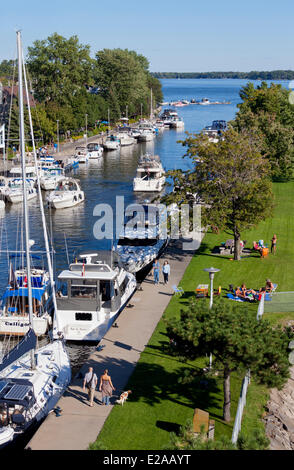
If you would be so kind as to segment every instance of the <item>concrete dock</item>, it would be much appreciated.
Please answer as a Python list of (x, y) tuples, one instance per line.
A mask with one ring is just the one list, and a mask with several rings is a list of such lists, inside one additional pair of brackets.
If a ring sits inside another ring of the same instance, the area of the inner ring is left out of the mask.
[(160, 266), (166, 258), (171, 265), (171, 273), (169, 283), (166, 287), (162, 281), (162, 273), (160, 273), (160, 285), (154, 285), (152, 275), (147, 276), (141, 285), (143, 290), (137, 290), (130, 302), (132, 308), (126, 307), (117, 320), (118, 328), (111, 328), (100, 343), (104, 348), (100, 351), (95, 351), (90, 357), (73, 380), (58, 404), (62, 410), (61, 416), (56, 417), (55, 413), (50, 413), (28, 444), (26, 449), (39, 450), (86, 450), (91, 442), (95, 441), (114, 405), (106, 406), (101, 406), (101, 393), (96, 390), (94, 407), (90, 407), (87, 400), (87, 393), (82, 390), (83, 377), (89, 366), (92, 366), (99, 379), (105, 368), (108, 368), (113, 384), (116, 389), (112, 398), (112, 404), (124, 390), (128, 380), (135, 368), (140, 356), (148, 342), (173, 294), (172, 285), (178, 285), (193, 255), (193, 251), (183, 252), (182, 244), (180, 240), (172, 242), (160, 260)]

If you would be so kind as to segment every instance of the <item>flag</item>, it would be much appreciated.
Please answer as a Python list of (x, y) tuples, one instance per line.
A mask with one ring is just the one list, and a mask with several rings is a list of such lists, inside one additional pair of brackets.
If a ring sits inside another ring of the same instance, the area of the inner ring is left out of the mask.
[(82, 273), (82, 277), (86, 276), (85, 275), (85, 265), (83, 262)]
[(1, 148), (4, 149), (5, 147), (5, 125), (3, 124), (0, 128), (0, 150)]
[(9, 281), (10, 287), (14, 290), (15, 290), (19, 288), (15, 274), (13, 268), (12, 263), (10, 263), (10, 268)]

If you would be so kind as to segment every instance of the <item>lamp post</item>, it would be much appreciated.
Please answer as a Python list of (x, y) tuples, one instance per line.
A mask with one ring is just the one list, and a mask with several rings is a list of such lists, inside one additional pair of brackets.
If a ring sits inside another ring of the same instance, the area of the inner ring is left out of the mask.
[(86, 147), (87, 145), (87, 132), (88, 122), (87, 117), (88, 119), (88, 114), (85, 114), (86, 126)]
[(59, 152), (59, 120), (57, 120), (57, 144), (58, 154)]
[[(210, 283), (210, 309), (212, 308), (213, 302), (213, 281), (215, 273), (219, 272), (221, 270), (216, 268), (210, 267), (212, 268), (205, 268), (204, 271), (209, 273)], [(209, 364), (209, 368), (211, 369), (212, 363), (212, 354), (210, 354)]]

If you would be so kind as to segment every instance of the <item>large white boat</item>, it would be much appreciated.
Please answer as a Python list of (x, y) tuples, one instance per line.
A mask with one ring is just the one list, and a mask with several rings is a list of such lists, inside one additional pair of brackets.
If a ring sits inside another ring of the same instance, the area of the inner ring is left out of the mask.
[(121, 147), (133, 145), (136, 141), (136, 139), (132, 136), (125, 132), (121, 132), (117, 134), (117, 138), (119, 139)]
[(133, 190), (137, 192), (137, 191), (146, 192), (158, 192), (162, 190), (164, 186), (166, 178), (165, 177), (165, 172), (162, 166), (159, 156), (150, 154), (146, 154), (141, 156), (138, 164), (137, 171), (136, 175), (133, 181)]
[(60, 181), (64, 178), (64, 173), (65, 173), (63, 168), (55, 166), (56, 167), (49, 168), (43, 172), (42, 176), (40, 178), (40, 183), (41, 189), (46, 190), (44, 191), (50, 190), (54, 190), (59, 182)]
[(181, 117), (176, 116), (178, 117), (175, 117), (171, 118), (170, 125), (171, 128), (177, 128), (175, 129), (182, 128), (184, 127), (184, 122)]
[[(0, 447), (4, 447), (15, 440), (43, 419), (55, 406), (70, 381), (71, 375), (70, 363), (62, 340), (54, 341), (39, 349), (37, 347), (37, 337), (33, 329), (33, 287), (31, 283), (31, 256), (30, 249), (28, 207), (26, 195), (25, 148), (24, 123), (23, 90), (23, 69), (22, 62), (23, 54), (21, 44), (20, 32), (17, 32), (18, 56), (18, 87), (20, 126), (20, 139), (22, 166), (23, 192), (23, 209), (24, 253), (26, 258), (27, 290), (29, 330), (22, 339), (13, 349), (8, 348), (0, 364)], [(53, 299), (55, 299), (53, 273), (49, 249), (47, 232), (44, 215), (43, 207), (40, 203), (42, 221)], [(32, 139), (34, 141), (30, 109), (28, 103), (29, 116)], [(28, 101), (28, 90), (25, 69), (24, 73), (26, 88), (26, 96)], [(10, 344), (10, 334), (4, 344)], [(37, 167), (35, 148), (33, 143), (35, 158), (35, 163)], [(39, 201), (41, 204), (41, 195), (39, 190)]]
[[(154, 204), (146, 204), (142, 205), (134, 204), (127, 209), (132, 212), (126, 214), (124, 230), (116, 244), (115, 250), (119, 255), (125, 269), (131, 273), (137, 273), (148, 267), (157, 258), (158, 258), (169, 243), (169, 238), (167, 235), (167, 213), (161, 207)], [(137, 212), (136, 230), (133, 228), (131, 222), (134, 212)]]
[(73, 178), (65, 177), (61, 180), (60, 180), (55, 190), (53, 191), (47, 196), (46, 200), (50, 208), (61, 209), (75, 206), (85, 200), (85, 195), (81, 188), (78, 180)]
[[(23, 183), (22, 178), (16, 178), (10, 180), (8, 184), (8, 188), (6, 190), (4, 194), (8, 202), (13, 203), (19, 203), (23, 201)], [(35, 187), (35, 179), (26, 178), (27, 200), (30, 200), (37, 197), (37, 191)]]
[(120, 141), (116, 136), (112, 135), (111, 135), (107, 137), (103, 144), (103, 146), (104, 150), (108, 151), (117, 150), (120, 148)]
[(139, 142), (148, 142), (153, 140), (154, 138), (154, 132), (152, 130), (146, 129), (142, 129), (138, 138)]
[[(59, 325), (59, 329), (67, 340), (90, 341), (98, 342), (103, 338), (117, 316), (125, 306), (136, 289), (136, 280), (134, 275), (127, 272), (121, 267), (119, 258), (115, 252), (100, 251), (96, 252), (81, 253), (74, 263), (70, 264), (69, 269), (61, 272), (58, 277), (60, 285), (57, 295), (57, 318)], [(53, 334), (55, 338), (58, 330), (53, 322)]]
[(103, 153), (103, 147), (101, 146), (97, 143), (90, 143), (87, 145), (88, 157), (90, 159), (97, 159), (102, 157)]

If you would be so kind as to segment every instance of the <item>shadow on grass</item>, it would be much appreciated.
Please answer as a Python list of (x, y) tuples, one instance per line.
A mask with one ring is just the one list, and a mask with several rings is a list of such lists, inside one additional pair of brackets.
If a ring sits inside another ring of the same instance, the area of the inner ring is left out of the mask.
[(156, 420), (156, 427), (168, 432), (172, 432), (178, 434), (180, 430), (181, 425), (179, 424), (167, 421)]

